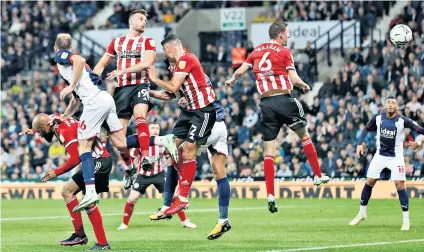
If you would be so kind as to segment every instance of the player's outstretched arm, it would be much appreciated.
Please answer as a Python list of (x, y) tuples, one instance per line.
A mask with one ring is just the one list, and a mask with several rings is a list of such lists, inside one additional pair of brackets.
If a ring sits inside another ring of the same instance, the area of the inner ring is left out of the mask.
[(105, 53), (97, 64), (93, 70), (93, 72), (99, 76), (101, 76), (101, 75), (106, 67), (110, 64), (113, 58), (113, 57), (106, 53)]
[(376, 123), (376, 119), (377, 115), (374, 115), (369, 121), (366, 126), (362, 131), (359, 138), (357, 148), (357, 153), (358, 159), (364, 152), (364, 145), (365, 139), (369, 131), (371, 131), (376, 130), (377, 126)]
[(225, 84), (227, 86), (232, 87), (239, 78), (241, 77), (249, 70), (250, 66), (246, 64), (242, 64), (234, 73), (231, 79), (226, 81)]
[(169, 81), (165, 81), (161, 80), (158, 78), (156, 70), (154, 66), (149, 67), (149, 76), (152, 81), (153, 82), (159, 86), (173, 93), (177, 93), (180, 88), (184, 82), (187, 76), (183, 74), (174, 74), (171, 80)]
[(176, 95), (173, 93), (166, 91), (162, 91), (150, 90), (149, 92), (150, 96), (155, 98), (158, 99), (166, 101), (170, 101), (176, 98)]
[(66, 149), (66, 150), (70, 156), (70, 158), (62, 166), (55, 170), (51, 168), (48, 169), (42, 178), (42, 181), (45, 182), (55, 178), (67, 172), (72, 169), (80, 163), (80, 160), (78, 150), (78, 143), (76, 142), (72, 142)]
[(404, 126), (407, 128), (409, 128), (414, 131), (418, 133), (419, 134), (424, 135), (424, 127), (419, 126), (418, 124), (409, 118), (404, 116), (401, 117), (404, 119)]
[(80, 106), (81, 102), (79, 99), (74, 96), (73, 96), (67, 108), (63, 114), (62, 113), (59, 119), (62, 120), (62, 121), (67, 119), (74, 115), (78, 110)]
[(82, 57), (81, 56), (72, 54), (72, 55), (69, 61), (72, 65), (73, 71), (73, 76), (72, 83), (61, 91), (60, 94), (60, 100), (64, 100), (65, 97), (73, 92), (81, 77), (84, 67), (85, 69), (86, 60)]

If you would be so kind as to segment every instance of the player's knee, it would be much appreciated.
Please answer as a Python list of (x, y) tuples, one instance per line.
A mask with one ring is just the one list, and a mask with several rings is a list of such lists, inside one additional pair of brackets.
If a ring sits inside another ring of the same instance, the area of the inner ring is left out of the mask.
[(126, 139), (123, 133), (123, 132), (120, 131), (118, 132), (109, 133), (109, 137), (111, 140), (113, 145), (120, 151), (125, 151), (127, 148), (127, 144)]
[(149, 106), (146, 104), (138, 104), (134, 106), (134, 117), (142, 117), (146, 118), (147, 117), (147, 113)]
[(182, 155), (183, 160), (194, 160), (196, 157), (196, 148), (195, 144), (189, 143), (185, 143), (183, 148)]
[(372, 187), (375, 185), (377, 180), (376, 179), (368, 178), (367, 179), (366, 184), (367, 184)]
[(62, 196), (64, 200), (69, 200), (74, 196), (74, 192), (70, 189), (65, 186), (65, 187), (62, 188), (61, 193)]
[(403, 181), (395, 181), (395, 183), (397, 191), (399, 191), (405, 189), (405, 182)]
[(299, 138), (302, 140), (306, 138), (309, 138), (310, 137), (308, 131), (304, 126), (303, 128), (301, 128), (295, 131)]
[(136, 203), (138, 199), (138, 194), (137, 196), (133, 195), (130, 195), (128, 199), (128, 202), (132, 202), (130, 203), (135, 204)]
[(85, 139), (81, 139), (83, 140), (78, 140), (78, 150), (80, 154), (88, 152), (91, 152), (92, 146), (93, 141), (91, 140)]
[(217, 153), (212, 159), (212, 166), (216, 179), (221, 179), (225, 177), (226, 177), (225, 162), (226, 156), (223, 154)]

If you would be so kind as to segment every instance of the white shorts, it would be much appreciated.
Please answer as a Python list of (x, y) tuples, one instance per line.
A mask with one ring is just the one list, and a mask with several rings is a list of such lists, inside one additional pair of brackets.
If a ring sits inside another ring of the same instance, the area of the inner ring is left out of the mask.
[(376, 179), (380, 179), (380, 175), (383, 169), (387, 168), (391, 170), (391, 180), (395, 180), (404, 181), (406, 180), (405, 169), (405, 162), (403, 156), (401, 157), (390, 157), (382, 156), (378, 154), (375, 154), (371, 162), (367, 172), (367, 177), (369, 178)]
[[(214, 126), (213, 126), (211, 134), (208, 138), (206, 144), (201, 146), (198, 150), (197, 155), (199, 155), (204, 152), (207, 151), (209, 159), (213, 154), (218, 153), (224, 154), (227, 158), (228, 154), (227, 135), (228, 135), (226, 126), (224, 122), (222, 121), (218, 121), (220, 122), (215, 122)], [(214, 153), (211, 153), (210, 149), (208, 148), (212, 148)]]
[(82, 114), (79, 121), (78, 134), (78, 139), (89, 139), (100, 135), (102, 124), (106, 122), (109, 132), (113, 132), (121, 130), (122, 126), (117, 116), (115, 104), (113, 99), (111, 95), (105, 91), (101, 91), (84, 106)]

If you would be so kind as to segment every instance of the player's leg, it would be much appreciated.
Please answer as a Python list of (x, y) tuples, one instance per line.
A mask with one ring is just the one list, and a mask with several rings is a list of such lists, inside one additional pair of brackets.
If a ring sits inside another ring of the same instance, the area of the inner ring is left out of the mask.
[[(136, 172), (135, 168), (132, 164), (133, 161), (130, 155), (130, 152), (128, 146), (122, 146), (125, 145), (129, 145), (126, 143), (124, 144), (124, 139), (126, 135), (127, 130), (129, 121), (127, 118), (120, 118), (119, 120), (122, 126), (122, 133), (114, 135), (117, 140), (115, 140), (116, 144), (119, 148), (120, 155), (126, 166), (125, 169), (126, 174), (125, 175), (131, 179), (131, 175), (128, 174)], [(124, 189), (127, 189), (131, 186), (129, 186)]]
[[(191, 113), (190, 128), (188, 132), (187, 137), (182, 149), (182, 165), (178, 164), (177, 167), (180, 173), (182, 181), (179, 186), (179, 194), (168, 209), (164, 212), (167, 214), (173, 214), (183, 209), (188, 206), (188, 195), (196, 173), (196, 156), (198, 147), (205, 144), (211, 133), (216, 120), (216, 111), (212, 104), (198, 111), (194, 111)], [(174, 134), (178, 137), (180, 135)]]
[(362, 191), (361, 196), (359, 213), (357, 215), (348, 225), (359, 225), (362, 221), (367, 219), (367, 207), (370, 197), (371, 199), (372, 190), (375, 184), (380, 177), (381, 172), (385, 168), (386, 164), (385, 160), (376, 153), (371, 162), (367, 172), (367, 180)]
[(79, 244), (87, 244), (88, 240), (84, 230), (83, 223), (81, 215), (81, 212), (73, 212), (73, 210), (78, 204), (78, 200), (75, 195), (80, 191), (79, 187), (75, 181), (76, 180), (83, 184), (84, 180), (81, 171), (76, 172), (72, 177), (64, 186), (61, 192), (62, 196), (66, 203), (67, 208), (69, 212), (74, 228), (74, 233), (68, 238), (60, 241), (59, 244), (67, 246), (71, 246)]
[[(92, 225), (95, 236), (97, 241), (92, 248), (88, 250), (107, 250), (111, 249), (107, 241), (105, 230), (103, 224), (102, 216), (96, 203), (94, 203), (85, 208), (87, 214), (90, 221)], [(96, 190), (99, 194), (105, 192), (109, 192), (109, 175), (112, 169), (112, 159), (111, 157), (96, 159), (96, 172), (95, 176), (96, 180)], [(84, 194), (86, 189), (80, 187)]]
[(94, 177), (95, 169), (95, 165), (94, 161), (92, 157), (92, 148), (95, 138), (88, 139), (78, 139), (78, 149), (80, 156), (81, 165), (82, 173), (84, 179), (84, 183), (86, 188), (86, 193), (81, 201), (73, 210), (74, 212), (81, 211), (86, 207), (96, 202), (98, 202), (98, 198), (97, 193), (95, 189), (95, 175)]
[(401, 228), (402, 231), (406, 231), (410, 229), (409, 208), (409, 199), (405, 184), (406, 178), (404, 157), (394, 157), (389, 160), (391, 175), (391, 180), (393, 180), (396, 186), (397, 191), (402, 211), (403, 219), (403, 224)]
[[(140, 192), (135, 190), (133, 185), (133, 188), (132, 188), (128, 199), (125, 205), (124, 210), (123, 220), (122, 224), (118, 227), (118, 230), (123, 230), (128, 228), (129, 222), (131, 217), (134, 210), (134, 207), (137, 201), (141, 194)], [(137, 183), (137, 179), (136, 182), (134, 183)], [(142, 175), (137, 175), (140, 176)]]
[[(120, 155), (126, 166), (125, 168), (124, 181), (124, 188), (128, 190), (131, 186), (136, 175), (136, 169), (132, 166), (132, 161), (126, 141), (122, 138), (126, 137), (129, 119), (132, 117), (133, 110), (132, 112), (131, 102), (129, 98), (131, 94), (136, 87), (134, 86), (126, 86), (124, 87), (119, 87), (115, 88), (113, 95), (114, 105), (109, 113), (112, 122), (118, 126), (116, 118), (119, 118), (121, 129), (122, 127), (122, 132), (115, 134), (113, 130), (109, 135), (113, 145), (120, 151)], [(118, 131), (120, 130), (116, 129)]]
[(396, 180), (395, 183), (398, 194), (403, 216), (403, 224), (401, 228), (402, 231), (406, 231), (410, 229), (409, 209), (409, 199), (408, 194), (406, 190), (405, 181)]
[(105, 123), (108, 133), (108, 135), (114, 146), (120, 151), (120, 155), (126, 165), (125, 170), (124, 179), (123, 177), (124, 185), (124, 189), (129, 189), (133, 183), (136, 177), (137, 170), (132, 163), (133, 161), (130, 154), (127, 142), (127, 138), (125, 136), (127, 130), (128, 122), (127, 113), (123, 113), (121, 110), (121, 119), (118, 119), (118, 114), (116, 113), (116, 109), (113, 104), (110, 109), (105, 121)]
[[(101, 127), (108, 116), (110, 110), (115, 107), (112, 97), (106, 92), (101, 91), (90, 104), (86, 105), (80, 118), (80, 122), (78, 128), (78, 149), (82, 166), (82, 171), (86, 188), (86, 192), (83, 198), (79, 204), (73, 211), (81, 211), (86, 207), (98, 201), (98, 196), (95, 187), (95, 180), (94, 176), (95, 168), (94, 160), (92, 158), (92, 149), (94, 141), (101, 133)], [(114, 127), (109, 127), (113, 130), (119, 127), (117, 126)]]
[(303, 149), (306, 156), (314, 174), (315, 175), (314, 180), (314, 185), (327, 184), (330, 179), (328, 176), (322, 175), (320, 167), (316, 150), (314, 144), (313, 144), (308, 131), (306, 127), (303, 127), (296, 130), (295, 131), (297, 135), (298, 135), (302, 142)]
[(301, 140), (304, 152), (315, 176), (314, 179), (314, 184), (317, 185), (328, 183), (330, 179), (328, 176), (323, 176), (321, 171), (316, 150), (314, 144), (313, 144), (306, 127), (307, 126), (307, 122), (305, 118), (305, 113), (302, 106), (299, 101), (295, 98), (290, 98), (286, 96), (282, 96), (280, 100), (272, 104), (274, 110), (283, 107), (287, 109), (283, 110), (279, 109), (282, 113), (284, 123), (292, 130), (296, 133)]
[(171, 219), (172, 215), (165, 214), (164, 212), (171, 206), (175, 191), (177, 185), (178, 185), (179, 175), (178, 171), (172, 166), (169, 166), (166, 171), (165, 176), (164, 187), (163, 192), (164, 198), (163, 207), (159, 208), (157, 212), (149, 216), (150, 221), (151, 220), (155, 220), (156, 221), (164, 219)]
[[(278, 208), (276, 204), (274, 189), (275, 171), (274, 161), (275, 153), (275, 147), (276, 143), (275, 140), (283, 124), (283, 123), (279, 121), (281, 116), (279, 116), (273, 108), (274, 102), (280, 98), (278, 97), (271, 97), (262, 99), (260, 105), (262, 112), (260, 130), (263, 135), (264, 145), (264, 173), (267, 193), (268, 203), (268, 208), (271, 213), (274, 213), (278, 211)], [(284, 108), (282, 105), (279, 109)]]
[(196, 143), (185, 142), (183, 146), (182, 155), (182, 164), (178, 167), (180, 172), (181, 180), (182, 181), (179, 185), (179, 194), (174, 200), (170, 207), (164, 212), (167, 214), (174, 214), (188, 206), (188, 196), (190, 189), (195, 177), (196, 171), (196, 154), (197, 148)]
[(111, 248), (108, 243), (105, 232), (102, 219), (102, 216), (100, 212), (97, 203), (89, 205), (89, 206), (85, 208), (88, 217), (92, 225), (96, 238), (97, 241), (92, 248), (88, 249), (91, 250), (110, 250)]
[(137, 128), (137, 134), (141, 152), (142, 156), (141, 159), (143, 170), (150, 170), (152, 165), (149, 159), (149, 141), (150, 135), (146, 119), (149, 107), (149, 87), (146, 83), (141, 85), (137, 85), (135, 91), (127, 98), (131, 100), (131, 105), (133, 108), (134, 122)]
[(208, 234), (207, 238), (211, 241), (220, 237), (226, 232), (228, 232), (231, 228), (228, 218), (228, 211), (230, 199), (230, 185), (226, 174), (225, 165), (227, 154), (219, 152), (212, 156), (212, 153), (208, 150), (210, 157), (210, 161), (214, 172), (217, 185), (218, 189), (218, 194), (219, 212), (220, 216), (217, 224), (212, 231)]

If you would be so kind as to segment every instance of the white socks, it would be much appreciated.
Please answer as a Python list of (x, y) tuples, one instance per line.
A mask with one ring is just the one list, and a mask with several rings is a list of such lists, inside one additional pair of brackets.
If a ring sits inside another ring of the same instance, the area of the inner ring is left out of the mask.
[(405, 222), (409, 223), (409, 211), (402, 211), (403, 217), (403, 221), (405, 224)]
[(366, 215), (367, 206), (360, 205), (360, 209), (359, 214), (364, 215)]
[(164, 146), (166, 143), (166, 137), (164, 136), (155, 136), (154, 143), (156, 145), (160, 146)]
[(86, 185), (86, 195), (96, 195), (97, 193), (95, 188), (95, 184), (90, 184), (92, 185)]
[(161, 212), (165, 212), (169, 207), (170, 206), (162, 206), (160, 210)]
[(219, 219), (218, 224), (223, 224), (224, 222), (228, 220), (229, 219)]

